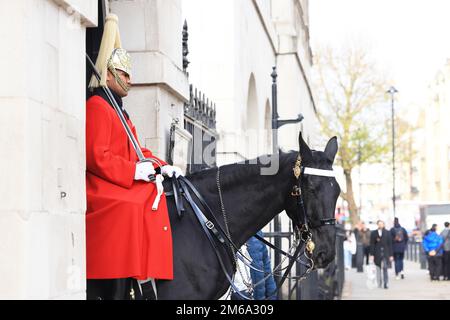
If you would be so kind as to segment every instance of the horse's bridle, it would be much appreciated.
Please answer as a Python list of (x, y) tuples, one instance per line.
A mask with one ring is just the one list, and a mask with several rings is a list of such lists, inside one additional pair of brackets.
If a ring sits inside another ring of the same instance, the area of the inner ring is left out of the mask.
[(327, 170), (308, 167), (302, 165), (302, 159), (299, 153), (293, 166), (293, 171), (296, 182), (291, 192), (291, 196), (296, 197), (297, 211), (296, 209), (298, 225), (295, 226), (295, 234), (297, 246), (293, 255), (289, 255), (263, 238), (257, 235), (255, 237), (273, 249), (287, 256), (290, 260), (289, 264), (276, 288), (276, 292), (281, 288), (285, 280), (287, 279), (295, 261), (299, 261), (302, 255), (301, 251), (304, 243), (304, 251), (303, 253), (310, 262), (307, 266), (307, 270), (299, 277), (294, 277), (298, 280), (302, 280), (305, 279), (307, 274), (313, 269), (314, 263), (312, 256), (315, 246), (313, 239), (311, 230), (324, 226), (330, 226), (335, 225), (335, 218), (330, 218), (320, 219), (319, 223), (314, 224), (309, 221), (303, 200), (301, 179), (302, 175), (312, 175), (330, 177), (334, 177), (335, 175), (333, 170)]
[(302, 159), (299, 153), (293, 167), (293, 171), (296, 182), (290, 194), (297, 199), (297, 218), (299, 223), (296, 227), (296, 233), (305, 243), (306, 250), (311, 254), (316, 246), (312, 240), (312, 235), (311, 230), (328, 225), (335, 225), (337, 219), (331, 218), (320, 219), (319, 223), (315, 224), (310, 222), (305, 208), (302, 193), (301, 179), (302, 175), (312, 175), (330, 177), (335, 177), (334, 170), (326, 170), (302, 166)]

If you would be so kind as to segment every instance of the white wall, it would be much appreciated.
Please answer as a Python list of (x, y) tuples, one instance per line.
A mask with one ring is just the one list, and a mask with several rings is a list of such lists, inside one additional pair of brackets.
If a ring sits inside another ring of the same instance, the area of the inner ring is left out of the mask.
[(428, 104), (422, 108), (424, 117), (423, 121), (422, 140), (418, 151), (418, 156), (422, 161), (421, 171), (423, 179), (422, 184), (419, 188), (421, 202), (450, 202), (450, 128), (447, 121), (450, 117), (450, 59), (444, 67), (438, 72), (434, 80), (429, 87), (429, 93)]
[[(266, 153), (272, 149), (267, 146), (267, 136), (262, 132), (257, 132), (259, 143), (247, 144), (244, 137), (250, 133), (257, 123), (260, 130), (264, 129), (265, 125), (266, 106), (269, 105), (271, 118), (271, 88), (272, 80), (270, 75), (275, 64), (278, 69), (278, 108), (281, 119), (296, 118), (300, 112), (304, 115), (303, 129), (306, 137), (316, 137), (319, 133), (319, 126), (306, 84), (305, 77), (309, 80), (310, 61), (304, 57), (310, 46), (304, 47), (305, 43), (301, 37), (304, 32), (299, 19), (296, 1), (288, 0), (277, 1), (259, 0), (232, 1), (214, 0), (199, 0), (195, 1), (183, 0), (183, 15), (187, 20), (189, 28), (189, 59), (191, 63), (189, 67), (190, 81), (206, 93), (217, 105), (217, 127), (220, 137), (218, 145), (218, 164), (234, 162), (244, 158)], [(298, 149), (298, 133), (301, 125), (286, 125), (279, 130), (279, 145), (286, 149)], [(250, 81), (250, 77), (254, 77), (255, 96), (248, 100)], [(247, 105), (249, 101), (256, 101), (258, 105), (256, 112), (248, 112)], [(247, 146), (259, 146), (257, 153)], [(318, 144), (316, 140), (310, 139), (314, 146)], [(302, 73), (300, 62), (306, 73)]]
[[(3, 44), (0, 54), (0, 66), (5, 77), (0, 80), (0, 196), (0, 299), (85, 299), (85, 137), (85, 26), (97, 24), (96, 0), (82, 1), (18, 0), (0, 3), (0, 38)], [(61, 197), (63, 191), (67, 196)]]
[[(252, 123), (257, 123), (259, 129), (264, 128), (264, 120), (266, 101), (270, 99), (271, 89), (271, 69), (275, 62), (274, 52), (264, 32), (264, 28), (260, 21), (252, 1), (237, 1), (203, 0), (193, 2), (187, 0), (183, 2), (183, 15), (187, 19), (189, 30), (189, 59), (191, 63), (188, 69), (192, 83), (206, 93), (217, 105), (217, 130), (220, 136), (218, 144), (218, 164), (238, 161), (255, 153), (249, 153), (243, 138), (244, 134), (249, 132), (247, 124)], [(253, 75), (255, 88), (254, 99), (258, 104), (257, 112), (248, 114), (247, 109), (250, 79)], [(251, 116), (258, 119), (247, 119)]]
[[(135, 86), (124, 100), (124, 104), (136, 126), (141, 144), (150, 149), (158, 157), (166, 160), (170, 125), (175, 118), (179, 120), (178, 132), (184, 135), (190, 136), (183, 128), (183, 103), (189, 99), (189, 88), (187, 76), (182, 69), (182, 33), (181, 0), (117, 0), (110, 2), (110, 11), (118, 15), (123, 48), (130, 52), (132, 63), (132, 81)], [(175, 146), (182, 154), (174, 164), (185, 168), (187, 159), (187, 143)]]

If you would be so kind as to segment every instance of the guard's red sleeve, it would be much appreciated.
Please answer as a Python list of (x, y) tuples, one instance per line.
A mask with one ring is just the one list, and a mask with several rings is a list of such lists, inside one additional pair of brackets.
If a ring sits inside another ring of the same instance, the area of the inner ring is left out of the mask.
[(112, 118), (107, 109), (100, 105), (92, 103), (87, 103), (86, 126), (86, 162), (87, 170), (96, 175), (110, 182), (126, 188), (131, 188), (133, 183), (136, 165), (134, 162), (128, 160), (122, 156), (111, 153), (111, 146)]

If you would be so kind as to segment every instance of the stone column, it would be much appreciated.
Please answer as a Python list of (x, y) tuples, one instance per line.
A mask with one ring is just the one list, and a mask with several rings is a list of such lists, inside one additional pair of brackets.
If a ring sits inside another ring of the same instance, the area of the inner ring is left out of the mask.
[(0, 275), (0, 299), (85, 299), (85, 293), (85, 119), (85, 28), (97, 23), (97, 0), (52, 1), (48, 0), (16, 0), (0, 3), (0, 36), (3, 45), (0, 51), (0, 63), (3, 75), (0, 88)]

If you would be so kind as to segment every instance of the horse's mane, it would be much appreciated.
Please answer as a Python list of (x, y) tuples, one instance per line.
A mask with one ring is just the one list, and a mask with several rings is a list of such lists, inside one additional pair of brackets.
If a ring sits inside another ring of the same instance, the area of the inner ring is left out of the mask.
[[(241, 179), (245, 179), (246, 177), (260, 174), (262, 168), (267, 168), (271, 165), (266, 163), (268, 158), (269, 160), (270, 155), (265, 155), (252, 159), (225, 165), (219, 167), (223, 178), (223, 183), (227, 185), (227, 181), (235, 181)], [(214, 178), (214, 182), (217, 171), (217, 167), (214, 167), (206, 169), (191, 174), (187, 176), (190, 180), (199, 182), (205, 179), (209, 179)], [(292, 151), (284, 152), (280, 150), (279, 155), (279, 168), (282, 168), (286, 166), (292, 167), (299, 151)]]

